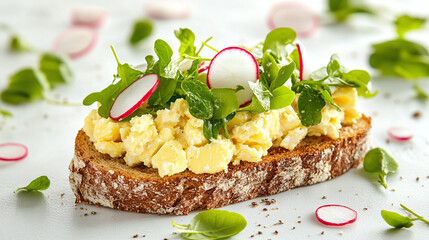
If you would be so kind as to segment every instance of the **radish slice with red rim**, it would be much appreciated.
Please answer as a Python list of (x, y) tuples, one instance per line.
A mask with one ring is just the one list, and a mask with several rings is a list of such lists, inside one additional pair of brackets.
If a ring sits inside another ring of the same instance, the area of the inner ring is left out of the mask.
[(312, 35), (318, 28), (320, 23), (319, 16), (311, 8), (304, 4), (296, 2), (280, 2), (272, 6), (267, 16), (267, 21), (268, 27), (272, 30), (279, 27), (289, 27), (295, 30), (299, 37), (308, 37)]
[(238, 91), (237, 95), (240, 106), (244, 106), (250, 102), (253, 94), (251, 90), (248, 82), (256, 82), (259, 78), (259, 69), (258, 64), (254, 56), (247, 50), (237, 47), (228, 47), (217, 53), (211, 61), (208, 68), (207, 79), (207, 84), (209, 88), (227, 88), (236, 89), (238, 85), (244, 86), (244, 90)]
[(150, 74), (140, 78), (135, 81), (121, 92), (117, 97), (111, 107), (110, 112), (110, 118), (116, 120), (120, 121), (128, 116), (136, 110), (152, 95), (157, 88), (159, 84), (159, 80), (157, 74)]
[(325, 205), (320, 207), (316, 210), (315, 214), (317, 218), (321, 223), (332, 226), (341, 226), (355, 222), (357, 218), (357, 212), (354, 210), (348, 207), (341, 205)]
[(304, 65), (302, 55), (301, 48), (299, 43), (296, 43), (297, 50), (299, 55), (300, 67), (299, 71), (300, 75), (300, 77), (299, 75), (301, 82), (303, 79), (303, 70), (304, 66), (302, 65)]
[(18, 161), (24, 159), (28, 154), (28, 149), (25, 145), (18, 143), (3, 143), (5, 144), (0, 144), (0, 160), (5, 161)]
[(388, 129), (388, 134), (394, 139), (400, 141), (405, 141), (409, 140), (413, 137), (413, 133), (410, 129), (403, 127), (392, 127)]
[(88, 27), (80, 26), (75, 26), (68, 29), (58, 36), (54, 44), (54, 52), (58, 52), (67, 54), (71, 58), (77, 58), (82, 56), (89, 52), (95, 45), (97, 41), (98, 37), (97, 32), (93, 29)]
[(107, 18), (107, 12), (105, 9), (97, 7), (92, 7), (88, 6), (86, 7), (81, 7), (73, 9), (72, 14), (72, 21), (73, 25), (82, 25), (90, 27), (98, 28), (104, 24)]
[(151, 1), (146, 4), (145, 4), (144, 8), (146, 15), (154, 19), (166, 20), (171, 19), (184, 19), (190, 16), (191, 12), (191, 8), (186, 4), (182, 2), (177, 2), (155, 1)]

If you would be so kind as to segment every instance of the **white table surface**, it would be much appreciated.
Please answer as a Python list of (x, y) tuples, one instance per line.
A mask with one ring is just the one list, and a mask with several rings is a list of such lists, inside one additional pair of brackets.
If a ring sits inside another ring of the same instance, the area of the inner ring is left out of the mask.
[[(377, 97), (359, 102), (361, 111), (373, 117), (372, 141), (374, 146), (384, 147), (399, 162), (399, 171), (388, 177), (388, 190), (383, 189), (373, 176), (366, 173), (359, 167), (336, 179), (312, 186), (295, 189), (269, 197), (278, 201), (266, 212), (261, 210), (267, 206), (250, 207), (252, 200), (221, 208), (242, 214), (248, 221), (248, 227), (233, 239), (250, 239), (251, 234), (256, 236), (252, 239), (427, 239), (429, 235), (429, 226), (417, 221), (411, 229), (393, 230), (382, 220), (380, 213), (382, 209), (405, 213), (398, 205), (402, 203), (429, 219), (429, 110), (428, 103), (415, 100), (411, 84), (402, 80), (376, 77), (377, 73), (368, 66), (368, 57), (371, 43), (386, 40), (394, 37), (394, 29), (388, 22), (379, 19), (355, 18), (352, 22), (342, 25), (325, 24), (310, 38), (302, 40), (306, 45), (311, 61), (310, 66), (319, 67), (327, 63), (332, 52), (338, 53), (347, 67), (367, 69), (373, 76), (373, 88), (381, 90)], [(0, 239), (131, 239), (134, 234), (146, 235), (146, 239), (179, 239), (171, 225), (172, 218), (185, 225), (197, 212), (193, 212), (188, 216), (163, 216), (125, 212), (82, 204), (76, 205), (68, 183), (68, 165), (73, 155), (74, 137), (83, 124), (83, 119), (93, 107), (68, 107), (52, 105), (45, 102), (36, 102), (19, 106), (0, 105), (14, 114), (12, 118), (0, 119), (0, 142), (19, 142), (29, 146), (29, 156), (22, 161), (10, 163), (0, 162)], [(80, 102), (87, 94), (101, 89), (111, 82), (117, 67), (108, 45), (114, 45), (121, 61), (136, 64), (143, 62), (146, 54), (153, 53), (153, 41), (158, 38), (166, 39), (175, 50), (178, 46), (172, 30), (182, 27), (189, 27), (195, 32), (198, 42), (214, 35), (211, 44), (220, 48), (243, 43), (253, 43), (263, 40), (268, 31), (265, 21), (267, 10), (274, 1), (185, 1), (192, 6), (193, 13), (189, 19), (176, 21), (156, 21), (153, 35), (137, 48), (129, 47), (127, 40), (134, 20), (143, 17), (143, 1), (110, 1), (92, 1), (92, 5), (103, 6), (109, 13), (107, 24), (99, 30), (99, 42), (93, 51), (87, 55), (71, 62), (74, 72), (74, 82), (60, 87), (51, 92), (51, 98)], [(15, 0), (11, 1), (0, 1), (0, 22), (10, 25), (38, 48), (49, 50), (55, 37), (70, 25), (70, 12), (73, 7), (86, 5), (88, 1), (42, 0)], [(6, 86), (8, 77), (19, 68), (37, 65), (38, 54), (13, 54), (6, 51), (7, 35), (0, 32), (0, 88)], [(330, 203), (347, 205), (359, 213), (355, 223), (342, 227), (330, 227), (323, 225), (316, 220), (314, 212), (317, 207)], [(382, 3), (392, 13), (408, 12), (429, 15), (429, 4), (425, 1), (391, 1)], [(12, 193), (16, 188), (27, 185), (32, 179), (45, 174), (51, 179), (51, 187), (42, 193)], [(416, 137), (405, 143), (391, 141), (387, 143), (387, 129), (393, 125), (406, 126), (414, 131)], [(428, 41), (429, 33), (427, 29), (409, 36), (429, 47)], [(324, 1), (305, 1), (321, 14), (325, 8)], [(418, 110), (423, 115), (417, 119), (411, 116)], [(429, 90), (429, 81), (421, 81), (424, 87)], [(273, 226), (280, 219), (285, 224)], [(98, 214), (91, 215), (92, 210)]]

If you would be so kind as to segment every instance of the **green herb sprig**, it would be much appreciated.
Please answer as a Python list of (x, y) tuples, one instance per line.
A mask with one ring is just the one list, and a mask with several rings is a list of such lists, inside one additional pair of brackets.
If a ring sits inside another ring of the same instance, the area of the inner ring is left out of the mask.
[(413, 226), (413, 221), (419, 220), (424, 222), (429, 225), (429, 220), (427, 220), (413, 211), (402, 204), (400, 204), (401, 207), (408, 212), (415, 216), (417, 218), (409, 218), (411, 217), (401, 215), (395, 212), (388, 211), (384, 210), (381, 210), (381, 215), (386, 222), (387, 223), (391, 226), (398, 229), (403, 228), (409, 228)]
[(46, 176), (40, 176), (29, 183), (27, 186), (18, 188), (13, 192), (15, 193), (21, 190), (30, 191), (40, 191), (48, 189), (50, 185), (50, 181), (48, 177)]
[(382, 186), (387, 190), (386, 177), (389, 173), (393, 173), (397, 171), (398, 167), (397, 162), (383, 149), (379, 148), (375, 148), (369, 151), (368, 151), (364, 158), (363, 166), (365, 171), (372, 173), (377, 173), (379, 177), (379, 181)]
[(396, 31), (399, 36), (395, 39), (373, 45), (373, 53), (370, 55), (369, 62), (372, 67), (378, 70), (382, 75), (402, 78), (414, 82), (414, 88), (419, 99), (428, 99), (428, 95), (418, 84), (417, 79), (429, 77), (429, 52), (425, 47), (418, 43), (405, 39), (406, 33), (422, 28), (426, 22), (426, 19), (405, 15), (403, 15), (398, 17), (395, 21)]
[(174, 227), (178, 228), (177, 232), (178, 231), (183, 239), (197, 239), (201, 240), (206, 239), (216, 240), (217, 239), (225, 239), (236, 235), (242, 231), (247, 226), (247, 222), (243, 216), (237, 213), (227, 211), (223, 210), (209, 210), (200, 213), (195, 216), (191, 221), (189, 225), (182, 225), (172, 221)]
[(134, 24), (132, 33), (129, 39), (129, 43), (132, 45), (136, 45), (140, 43), (142, 41), (147, 38), (152, 34), (153, 28), (153, 24), (151, 20), (149, 19), (143, 19), (136, 21)]

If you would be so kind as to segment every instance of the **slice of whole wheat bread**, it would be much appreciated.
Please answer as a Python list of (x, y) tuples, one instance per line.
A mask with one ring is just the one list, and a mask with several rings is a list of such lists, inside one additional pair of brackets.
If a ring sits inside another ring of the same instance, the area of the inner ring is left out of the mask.
[(197, 174), (187, 171), (170, 176), (164, 177), (159, 176), (156, 169), (145, 167), (128, 167), (122, 158), (112, 158), (108, 155), (99, 153), (95, 148), (89, 138), (82, 130), (78, 132), (75, 143), (75, 155), (69, 167), (71, 172), (69, 178), (71, 187), (75, 195), (77, 203), (84, 202), (124, 210), (144, 213), (173, 214), (181, 215), (197, 209), (210, 209), (251, 199), (260, 196), (266, 196), (278, 193), (292, 188), (314, 184), (334, 178), (346, 172), (353, 167), (357, 167), (370, 147), (369, 131), (371, 127), (371, 119), (364, 116), (351, 126), (343, 126), (340, 131), (340, 137), (334, 140), (324, 136), (320, 137), (307, 137), (292, 151), (281, 148), (270, 148), (268, 155), (264, 156), (261, 161), (256, 163), (244, 161), (234, 167), (231, 163), (227, 172), (221, 172), (213, 174)]

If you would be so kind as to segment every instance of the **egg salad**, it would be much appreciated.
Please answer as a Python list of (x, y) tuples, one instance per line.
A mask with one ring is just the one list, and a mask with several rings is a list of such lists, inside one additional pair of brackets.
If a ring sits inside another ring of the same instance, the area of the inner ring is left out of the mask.
[(209, 143), (203, 133), (203, 120), (196, 118), (190, 114), (188, 102), (180, 98), (171, 104), (169, 109), (158, 110), (155, 117), (149, 114), (134, 117), (128, 122), (120, 122), (99, 116), (96, 110), (92, 110), (85, 119), (83, 129), (99, 152), (115, 157), (123, 156), (127, 165), (134, 166), (141, 164), (158, 169), (159, 176), (168, 176), (184, 171), (188, 169), (195, 173), (214, 173), (228, 170), (228, 164), (240, 164), (240, 161), (257, 162), (268, 153), (269, 149), (274, 146), (293, 150), (305, 136), (318, 136), (325, 135), (333, 139), (339, 138), (339, 130), (343, 124), (351, 124), (355, 122), (361, 117), (361, 113), (356, 109), (357, 92), (355, 88), (347, 87), (338, 87), (332, 94), (334, 101), (342, 110), (342, 112), (328, 105), (322, 109), (322, 119), (319, 124), (308, 127), (302, 126), (295, 104), (279, 109), (274, 109), (261, 113), (254, 113), (246, 111), (237, 112), (233, 119), (227, 125), (229, 140), (221, 134)]

